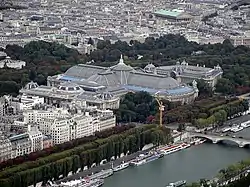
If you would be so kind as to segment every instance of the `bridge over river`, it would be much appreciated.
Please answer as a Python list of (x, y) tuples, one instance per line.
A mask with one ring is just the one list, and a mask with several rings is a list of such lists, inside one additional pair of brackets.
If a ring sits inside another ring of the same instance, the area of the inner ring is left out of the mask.
[(194, 132), (189, 132), (189, 136), (190, 138), (194, 137), (208, 139), (206, 140), (211, 140), (212, 142), (216, 144), (217, 143), (225, 141), (231, 142), (235, 143), (239, 145), (239, 147), (244, 148), (246, 146), (250, 146), (250, 139), (242, 138), (238, 138), (234, 137), (236, 138), (229, 136), (222, 136), (218, 134), (206, 134)]

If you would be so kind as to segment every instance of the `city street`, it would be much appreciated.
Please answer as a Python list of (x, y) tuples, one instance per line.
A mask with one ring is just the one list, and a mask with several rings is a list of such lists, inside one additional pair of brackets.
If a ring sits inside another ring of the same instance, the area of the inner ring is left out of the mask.
[(224, 127), (235, 124), (240, 125), (240, 124), (249, 120), (250, 120), (250, 115), (245, 115), (243, 116), (242, 116), (229, 120), (225, 122), (224, 123), (223, 127)]

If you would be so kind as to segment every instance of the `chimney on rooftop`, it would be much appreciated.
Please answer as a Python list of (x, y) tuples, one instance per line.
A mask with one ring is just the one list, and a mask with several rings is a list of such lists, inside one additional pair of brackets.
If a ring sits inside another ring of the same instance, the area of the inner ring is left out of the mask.
[(32, 131), (31, 130), (31, 126), (32, 125), (28, 124), (28, 132)]

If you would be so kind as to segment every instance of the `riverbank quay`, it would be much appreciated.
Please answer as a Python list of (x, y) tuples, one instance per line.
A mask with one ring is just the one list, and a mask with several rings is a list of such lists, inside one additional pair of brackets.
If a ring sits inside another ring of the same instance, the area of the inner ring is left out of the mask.
[(250, 175), (245, 176), (247, 177), (243, 177), (238, 180), (235, 181), (230, 183), (227, 185), (225, 186), (228, 187), (249, 187), (250, 181)]
[(133, 160), (141, 154), (144, 154), (149, 151), (155, 148), (156, 147), (150, 147), (150, 148), (128, 155), (122, 157), (112, 161), (106, 163), (101, 165), (95, 166), (86, 170), (82, 171), (64, 178), (56, 181), (54, 181), (58, 184), (62, 182), (64, 182), (81, 178), (83, 178), (92, 174), (95, 173), (99, 172), (103, 170), (110, 169), (119, 165), (124, 162), (128, 162)]
[(233, 175), (227, 177), (227, 179), (222, 180), (218, 180), (217, 183), (218, 186), (226, 186), (231, 183), (239, 180), (243, 178), (248, 176), (250, 172), (250, 166), (243, 169), (244, 170), (239, 171)]
[[(244, 179), (249, 178), (250, 180), (250, 174), (249, 176), (250, 170), (250, 166), (249, 166), (238, 172), (233, 175), (227, 176), (227, 177), (223, 179), (218, 179), (220, 178), (216, 177), (210, 180), (201, 179), (200, 182), (192, 183), (193, 184), (189, 184), (185, 187), (197, 187), (198, 185), (202, 186), (206, 185), (212, 187), (232, 187), (230, 186), (236, 187), (236, 186), (232, 184), (234, 184), (242, 180), (246, 180)], [(241, 187), (246, 187), (244, 186), (238, 186)], [(248, 185), (250, 184), (249, 182)]]

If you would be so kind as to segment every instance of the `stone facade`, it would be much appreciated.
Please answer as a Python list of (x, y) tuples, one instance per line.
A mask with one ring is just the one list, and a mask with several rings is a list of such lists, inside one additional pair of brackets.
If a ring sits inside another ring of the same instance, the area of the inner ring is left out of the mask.
[[(179, 101), (184, 104), (185, 103), (189, 103), (194, 101), (198, 94), (198, 89), (181, 82), (166, 74), (162, 73), (157, 73), (157, 71), (150, 72), (137, 70), (130, 66), (125, 64), (122, 55), (119, 62), (119, 63), (114, 66), (110, 67), (104, 67), (96, 66), (85, 64), (80, 64), (72, 67), (67, 70), (64, 74), (48, 77), (47, 82), (48, 86), (52, 86), (57, 87), (64, 82), (75, 84), (77, 84), (85, 91), (77, 98), (83, 97), (90, 105), (90, 102), (88, 102), (88, 98), (97, 93), (100, 93), (102, 98), (107, 98), (101, 100), (107, 103), (102, 102), (102, 104), (98, 106), (103, 109), (108, 107), (104, 105), (112, 106), (112, 108), (119, 107), (116, 101), (118, 100), (113, 101), (116, 97), (120, 97), (125, 94), (129, 92), (145, 91), (153, 95), (157, 94), (161, 97), (167, 99), (171, 101)], [(21, 92), (26, 93), (22, 89)], [(94, 104), (98, 105), (97, 103)]]

